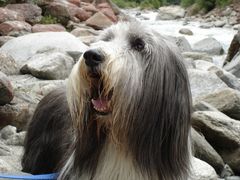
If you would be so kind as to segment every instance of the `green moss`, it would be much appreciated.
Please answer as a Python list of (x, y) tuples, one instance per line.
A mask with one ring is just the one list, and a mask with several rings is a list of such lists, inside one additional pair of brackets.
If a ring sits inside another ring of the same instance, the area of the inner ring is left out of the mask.
[(50, 15), (46, 15), (44, 16), (43, 16), (40, 23), (43, 24), (56, 24), (61, 22), (57, 19), (57, 18)]

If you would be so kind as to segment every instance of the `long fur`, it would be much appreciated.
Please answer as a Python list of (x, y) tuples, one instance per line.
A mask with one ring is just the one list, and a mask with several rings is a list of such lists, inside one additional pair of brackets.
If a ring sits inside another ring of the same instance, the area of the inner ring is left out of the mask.
[[(156, 32), (138, 23), (120, 23), (105, 30), (99, 38), (98, 42), (94, 43), (90, 48), (100, 51), (104, 56), (104, 60), (95, 70), (101, 74), (100, 80), (104, 86), (101, 94), (108, 95), (112, 90), (111, 105), (111, 113), (107, 115), (100, 115), (94, 112), (91, 103), (91, 89), (94, 83), (89, 76), (89, 70), (83, 57), (77, 62), (70, 75), (67, 90), (68, 107), (64, 102), (58, 109), (62, 112), (69, 107), (72, 121), (66, 115), (60, 120), (73, 126), (65, 128), (60, 128), (62, 134), (66, 133), (71, 145), (64, 148), (66, 153), (59, 158), (55, 165), (60, 172), (59, 179), (70, 180), (82, 179), (87, 180), (157, 180), (185, 180), (189, 178), (190, 158), (190, 146), (189, 139), (191, 108), (191, 97), (187, 73), (182, 61), (182, 58), (177, 48)], [(30, 125), (25, 147), (26, 149), (23, 161), (25, 171), (29, 165), (38, 167), (37, 159), (31, 160), (28, 156), (32, 157), (37, 149), (43, 149), (42, 142), (36, 142), (38, 148), (30, 148), (36, 136), (58, 136), (61, 132), (48, 134), (46, 128), (42, 130), (43, 134), (37, 135), (33, 128), (42, 128), (44, 123), (56, 122), (57, 117), (41, 119), (39, 115), (33, 118), (32, 124), (37, 121), (42, 121), (39, 127)], [(40, 105), (40, 112), (49, 115), (56, 116), (56, 112), (47, 109), (43, 110), (45, 102)], [(144, 48), (139, 50), (139, 40), (144, 44)], [(57, 144), (67, 142), (58, 139)], [(41, 158), (41, 153), (34, 158)], [(64, 163), (59, 162), (66, 157)], [(44, 144), (51, 144), (51, 141)], [(73, 132), (69, 133), (72, 128)]]

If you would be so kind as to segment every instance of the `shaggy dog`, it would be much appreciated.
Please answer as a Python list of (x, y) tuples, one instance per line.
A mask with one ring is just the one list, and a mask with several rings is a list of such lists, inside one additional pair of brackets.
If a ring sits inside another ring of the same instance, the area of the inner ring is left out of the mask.
[(190, 145), (189, 141), (191, 106), (191, 97), (187, 72), (182, 61), (182, 57), (177, 49), (161, 35), (137, 22), (133, 23), (126, 22), (116, 24), (104, 31), (96, 42), (83, 55), (73, 68), (69, 78), (67, 88), (63, 88), (53, 91), (40, 102), (37, 108), (29, 127), (25, 143), (25, 151), (22, 162), (23, 171), (35, 174), (55, 172), (60, 172), (58, 179), (67, 180), (185, 180), (189, 178), (190, 160)]

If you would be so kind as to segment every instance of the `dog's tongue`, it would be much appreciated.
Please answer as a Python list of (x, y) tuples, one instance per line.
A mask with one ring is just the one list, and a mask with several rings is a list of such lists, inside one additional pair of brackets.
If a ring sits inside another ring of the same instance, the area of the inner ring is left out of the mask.
[(92, 99), (91, 101), (94, 107), (94, 109), (95, 109), (100, 112), (104, 112), (108, 110), (108, 100), (107, 100), (103, 98), (100, 99), (100, 98), (96, 99)]

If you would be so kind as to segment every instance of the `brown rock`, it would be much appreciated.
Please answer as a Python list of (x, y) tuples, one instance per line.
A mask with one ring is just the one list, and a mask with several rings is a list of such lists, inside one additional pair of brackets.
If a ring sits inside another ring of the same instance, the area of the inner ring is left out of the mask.
[(0, 8), (0, 23), (2, 23), (6, 21), (24, 21), (25, 19), (23, 15), (11, 10), (3, 8)]
[(5, 22), (0, 24), (0, 34), (4, 36), (18, 36), (26, 34), (31, 32), (31, 25), (23, 21), (7, 21)]
[(61, 32), (66, 31), (65, 27), (61, 26), (63, 25), (57, 24), (45, 24), (47, 25), (43, 24), (37, 24), (32, 27), (32, 31), (33, 33), (40, 32)]
[(95, 14), (86, 21), (86, 25), (87, 25), (94, 28), (95, 29), (100, 30), (108, 27), (112, 25), (113, 23), (110, 19), (101, 12), (98, 12)]
[(81, 0), (68, 0), (68, 2), (73, 4), (77, 6), (80, 6), (81, 2)]
[(115, 14), (114, 13), (113, 9), (111, 7), (108, 3), (102, 3), (100, 4), (97, 5), (98, 10), (99, 8), (101, 12), (114, 22), (117, 22), (117, 18)]
[(41, 8), (37, 6), (38, 5), (23, 3), (25, 4), (9, 4), (5, 7), (8, 9), (18, 12), (19, 14), (23, 14), (23, 17), (24, 15), (26, 21), (32, 24), (35, 23), (39, 22), (40, 21), (42, 16), (41, 17), (42, 12)]
[(93, 4), (81, 2), (81, 7), (86, 11), (90, 12), (95, 13), (99, 11)]
[(0, 105), (4, 105), (8, 103), (10, 103), (14, 96), (13, 93), (13, 88), (8, 78), (4, 73), (0, 72)]
[(75, 16), (81, 21), (85, 21), (92, 16), (93, 13), (89, 11), (84, 10), (83, 8), (79, 8), (76, 12)]

